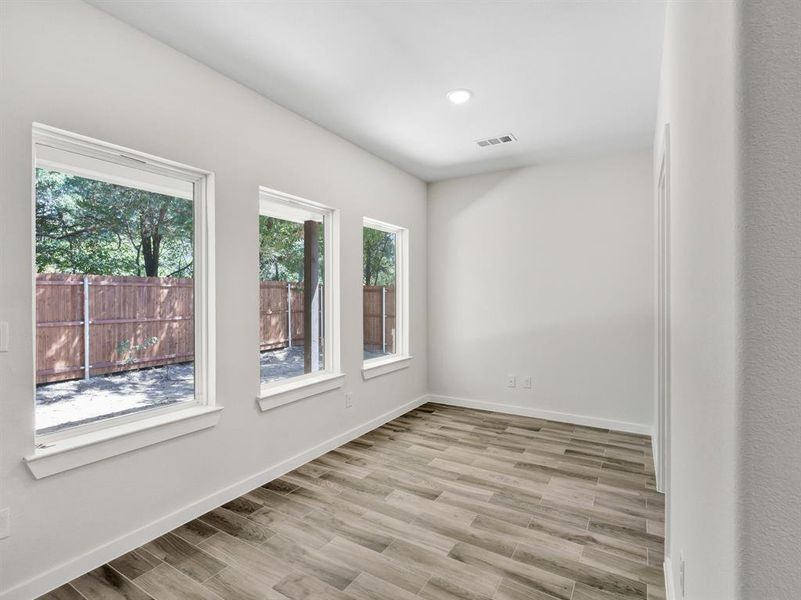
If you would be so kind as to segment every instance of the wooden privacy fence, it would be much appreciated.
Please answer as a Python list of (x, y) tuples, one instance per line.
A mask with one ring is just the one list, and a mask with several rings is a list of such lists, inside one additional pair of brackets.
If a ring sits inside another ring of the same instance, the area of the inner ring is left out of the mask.
[[(39, 384), (190, 361), (194, 359), (193, 298), (194, 286), (191, 278), (121, 277), (90, 275), (38, 274), (36, 284), (36, 379)], [(302, 345), (304, 338), (303, 284), (262, 280), (260, 288), (260, 328), (261, 350), (267, 350)], [(395, 290), (380, 286), (364, 286), (364, 348), (373, 352), (393, 352), (395, 335)]]
[[(193, 280), (188, 278), (122, 277), (87, 275), (38, 274), (36, 286), (36, 334), (37, 383), (52, 382), (193, 360), (194, 344), (193, 315)], [(135, 346), (154, 338), (156, 343), (137, 350)]]
[[(261, 350), (267, 350), (302, 345), (304, 341), (304, 294), (302, 284), (279, 281), (262, 281), (260, 293), (260, 318)], [(394, 352), (396, 299), (394, 287), (363, 286), (363, 314), (364, 347), (371, 352)], [(321, 287), (321, 300), (325, 298)], [(325, 309), (321, 301), (321, 313)], [(322, 328), (323, 319), (319, 320)], [(319, 337), (324, 337), (322, 330)]]
[[(305, 329), (304, 324), (304, 292), (302, 283), (290, 283), (283, 281), (261, 281), (260, 290), (260, 330), (261, 350), (266, 350), (303, 345)], [(323, 285), (320, 285), (320, 312), (323, 313)], [(324, 336), (321, 329), (320, 334), (321, 341)], [(321, 328), (324, 319), (320, 318)]]
[(395, 351), (396, 312), (396, 296), (394, 287), (370, 286), (363, 286), (363, 294), (364, 348), (369, 351), (376, 352), (391, 353)]

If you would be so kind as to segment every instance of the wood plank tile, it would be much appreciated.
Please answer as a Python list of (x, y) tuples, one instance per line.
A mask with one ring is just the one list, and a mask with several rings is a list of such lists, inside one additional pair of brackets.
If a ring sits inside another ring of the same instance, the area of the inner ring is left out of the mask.
[(644, 598), (647, 590), (646, 585), (628, 577), (619, 575), (614, 572), (600, 569), (564, 556), (556, 556), (534, 545), (520, 544), (514, 555), (514, 559), (602, 591), (608, 591), (626, 598)]
[[(501, 535), (513, 542), (515, 546), (519, 544), (533, 544), (559, 555), (579, 559), (583, 549), (582, 545), (558, 536), (552, 536), (526, 527), (522, 527), (489, 517), (479, 516), (471, 524), (471, 528), (479, 531), (481, 535)], [(483, 547), (481, 544), (473, 544)]]
[(360, 571), (345, 565), (334, 552), (317, 551), (312, 548), (304, 548), (290, 539), (278, 534), (266, 542), (260, 548), (266, 553), (292, 565), (295, 570), (310, 574), (319, 580), (339, 590), (343, 590), (358, 576)]
[(413, 600), (664, 600), (663, 575), (664, 497), (656, 492), (652, 454), (647, 437), (518, 416), (429, 404), (412, 411), (271, 482), (245, 494), (42, 597), (46, 600), (177, 600)]
[(224, 600), (286, 600), (285, 596), (273, 590), (260, 573), (242, 569), (234, 566), (228, 566), (222, 571), (204, 582), (204, 585)]
[(169, 564), (195, 580), (201, 582), (222, 570), (227, 565), (205, 552), (197, 546), (192, 545), (174, 534), (168, 533), (144, 545), (144, 549), (157, 558)]
[(320, 546), (324, 546), (337, 536), (343, 537), (372, 550), (379, 552), (383, 551), (394, 539), (393, 534), (375, 526), (368, 521), (345, 510), (336, 512), (318, 511), (309, 515), (305, 520), (310, 526), (315, 528), (320, 534), (321, 542)]
[(173, 530), (172, 533), (183, 539), (192, 545), (196, 545), (205, 539), (217, 533), (217, 529), (200, 521), (195, 519)]
[(287, 576), (274, 587), (275, 590), (291, 600), (352, 600), (351, 596), (330, 586), (310, 575), (298, 573), (293, 573)]
[(420, 600), (418, 595), (408, 592), (384, 580), (363, 572), (348, 587), (345, 591), (356, 600)]
[(493, 574), (497, 577), (510, 580), (523, 587), (549, 594), (561, 600), (570, 600), (573, 588), (573, 580), (556, 573), (550, 572), (530, 563), (505, 557), (468, 544), (457, 543), (448, 555), (453, 558), (480, 571)]
[(71, 584), (65, 584), (38, 598), (40, 600), (85, 600), (85, 597), (78, 592)]
[(87, 600), (153, 600), (153, 598), (123, 575), (108, 565), (104, 565), (77, 578), (69, 583)]
[(654, 567), (607, 553), (594, 548), (584, 548), (580, 561), (583, 563), (605, 570), (611, 573), (616, 573), (652, 586), (664, 585), (664, 573), (662, 567)]
[(468, 589), (474, 590), (478, 594), (491, 597), (500, 581), (501, 576), (491, 571), (473, 568), (461, 561), (450, 556), (443, 556), (418, 545), (399, 540), (395, 540), (384, 552), (386, 556), (407, 565), (419, 572), (428, 572), (434, 578), (457, 581)]
[(110, 562), (109, 565), (130, 579), (134, 579), (154, 568), (163, 562), (143, 548), (138, 548)]
[(224, 532), (221, 532), (205, 540), (199, 545), (200, 549), (213, 556), (221, 563), (235, 566), (243, 570), (259, 576), (263, 581), (272, 586), (294, 570), (290, 564), (273, 556), (269, 555), (257, 548)]
[(220, 600), (219, 596), (208, 588), (185, 575), (181, 572), (165, 563), (161, 564), (146, 572), (136, 579), (136, 584), (158, 600)]
[(445, 491), (435, 501), (461, 508), (478, 515), (482, 515), (502, 520), (514, 524), (526, 527), (531, 519), (527, 512), (517, 510), (500, 505), (495, 505), (491, 504), (487, 501), (477, 500), (470, 497), (465, 497), (449, 491)]
[(458, 542), (469, 543), (504, 556), (511, 556), (516, 548), (517, 540), (511, 536), (496, 532), (493, 527), (490, 531), (475, 528), (468, 524), (447, 520), (430, 515), (422, 514), (414, 523), (442, 535), (454, 541), (449, 550)]
[(291, 492), (299, 487), (290, 481), (288, 481), (284, 478), (279, 478), (261, 486), (265, 489), (281, 494), (286, 494)]
[(217, 529), (251, 544), (256, 545), (260, 545), (272, 536), (275, 532), (256, 521), (242, 516), (233, 511), (223, 507), (219, 507), (199, 517), (199, 520)]
[(490, 600), (490, 597), (472, 588), (460, 580), (450, 578), (443, 575), (432, 576), (418, 596), (427, 600)]
[(428, 579), (428, 575), (410, 570), (383, 554), (374, 551), (340, 537), (337, 537), (320, 551), (333, 557), (336, 561), (346, 565), (350, 569), (357, 570), (409, 592), (416, 593), (420, 591)]
[[(557, 600), (557, 597), (539, 590), (526, 586), (522, 586), (510, 580), (502, 580), (494, 597), (493, 600)], [(575, 597), (571, 596), (571, 600)]]

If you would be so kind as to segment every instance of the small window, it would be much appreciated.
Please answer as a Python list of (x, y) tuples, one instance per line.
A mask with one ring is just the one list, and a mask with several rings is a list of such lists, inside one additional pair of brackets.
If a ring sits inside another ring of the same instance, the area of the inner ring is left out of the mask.
[(408, 355), (407, 325), (408, 321), (406, 289), (407, 285), (406, 249), (408, 230), (370, 219), (364, 219), (363, 236), (363, 351), (365, 367), (391, 357)]
[(334, 210), (318, 204), (271, 190), (262, 189), (260, 196), (259, 234), (260, 344), (260, 378), (263, 391), (269, 391), (270, 386), (291, 379), (318, 374), (339, 372), (334, 335), (334, 268), (331, 260)]
[(35, 278), (36, 434), (53, 436), (121, 422), (148, 412), (211, 403), (209, 340), (211, 335), (208, 291), (211, 273), (208, 251), (211, 235), (207, 212), (211, 206), (210, 174), (90, 139), (38, 125), (34, 127)]

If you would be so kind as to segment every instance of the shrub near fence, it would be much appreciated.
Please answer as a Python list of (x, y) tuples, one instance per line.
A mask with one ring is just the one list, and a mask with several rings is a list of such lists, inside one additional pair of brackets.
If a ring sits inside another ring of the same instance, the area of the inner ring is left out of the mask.
[[(193, 315), (193, 280), (188, 278), (120, 277), (90, 275), (38, 274), (36, 282), (36, 384), (61, 381), (193, 360), (194, 342)], [(260, 288), (260, 320), (261, 350), (270, 350), (304, 343), (303, 285), (277, 281), (262, 281)], [(364, 347), (375, 352), (381, 351), (384, 333), (388, 352), (394, 351), (395, 311), (394, 288), (386, 288), (386, 300), (381, 286), (364, 286)], [(135, 346), (154, 338), (156, 342), (133, 353), (125, 348), (126, 343)], [(386, 308), (382, 329), (382, 303)], [(88, 323), (83, 319), (88, 308)], [(291, 344), (289, 333), (290, 323), (292, 331)]]

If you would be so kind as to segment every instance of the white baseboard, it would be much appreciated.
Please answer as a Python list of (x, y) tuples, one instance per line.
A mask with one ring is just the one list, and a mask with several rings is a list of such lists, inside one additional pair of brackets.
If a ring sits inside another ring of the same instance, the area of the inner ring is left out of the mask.
[(429, 394), (428, 401), (448, 405), (537, 418), (560, 422), (606, 429), (617, 431), (651, 436), (653, 432), (651, 425), (620, 421), (548, 410), (532, 407), (527, 407), (484, 400), (472, 399), (433, 394)]
[(675, 588), (673, 578), (672, 564), (670, 558), (666, 556), (664, 560), (663, 566), (665, 585), (666, 600), (678, 600), (678, 599), (675, 593)]
[(288, 472), (420, 406), (430, 399), (424, 395), (325, 441), (309, 449), (178, 510), (168, 515), (75, 558), (1, 593), (0, 600), (29, 600), (37, 597), (167, 532)]

